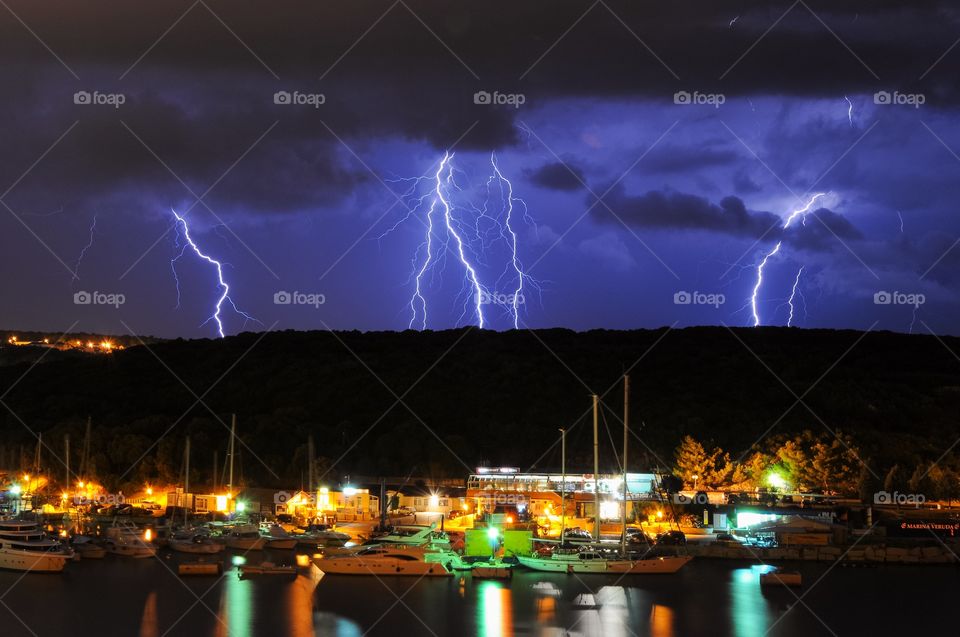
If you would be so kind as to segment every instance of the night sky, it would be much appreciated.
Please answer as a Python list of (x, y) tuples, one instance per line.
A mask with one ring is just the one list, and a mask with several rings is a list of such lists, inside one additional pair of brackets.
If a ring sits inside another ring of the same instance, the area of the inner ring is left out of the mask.
[[(511, 225), (526, 278), (519, 327), (644, 328), (706, 324), (753, 325), (750, 297), (763, 256), (781, 246), (767, 261), (757, 306), (762, 325), (786, 325), (791, 287), (797, 282), (792, 325), (960, 334), (960, 224), (955, 203), (960, 199), (960, 7), (948, 2), (716, 2), (529, 1), (451, 2), (408, 0), (251, 2), (4, 0), (0, 13), (0, 141), (2, 328), (210, 337), (218, 333), (208, 318), (220, 292), (215, 267), (187, 249), (172, 210), (184, 216), (199, 250), (221, 262), (233, 304), (261, 322), (248, 322), (225, 301), (222, 313), (225, 333), (265, 329), (406, 330), (424, 249), (433, 177), (449, 148), (456, 191), (452, 217), (481, 286), (496, 297), (516, 291), (502, 180), (490, 181), (493, 157), (517, 198)], [(430, 330), (478, 322), (452, 235), (435, 225), (433, 266), (420, 281)], [(122, 306), (76, 304), (75, 294), (93, 291), (124, 296)], [(513, 327), (508, 304), (483, 306), (491, 329)], [(322, 305), (276, 304), (276, 293), (322, 294)], [(323, 104), (275, 104), (277, 91), (322, 96)], [(478, 90), (521, 104), (476, 104)], [(822, 193), (806, 216), (782, 227), (815, 193)], [(875, 302), (879, 292), (899, 292), (890, 303)], [(687, 305), (683, 293), (701, 293)]]

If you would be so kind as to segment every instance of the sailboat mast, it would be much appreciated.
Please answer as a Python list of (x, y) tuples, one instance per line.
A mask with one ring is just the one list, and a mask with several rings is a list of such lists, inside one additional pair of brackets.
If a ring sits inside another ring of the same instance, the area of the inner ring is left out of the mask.
[(185, 452), (185, 475), (184, 488), (185, 498), (189, 492), (190, 466), (190, 438), (189, 436), (186, 437)]
[(628, 437), (629, 427), (628, 423), (629, 411), (629, 376), (624, 374), (624, 391), (623, 448), (622, 469), (623, 491), (622, 514), (622, 525), (621, 552), (626, 555), (626, 536), (628, 491), (627, 476), (628, 444)]
[(599, 449), (598, 426), (598, 413), (599, 401), (598, 397), (595, 393), (592, 397), (593, 401), (593, 444), (594, 466), (594, 482), (595, 504), (595, 530), (594, 537), (596, 541), (599, 541), (600, 535), (600, 504), (599, 481), (598, 475), (599, 469)]
[(561, 464), (561, 504), (560, 508), (561, 522), (561, 528), (560, 539), (561, 545), (563, 544), (565, 528), (565, 485), (566, 481), (565, 464), (566, 451), (565, 442), (566, 429), (562, 428), (558, 430), (561, 432), (561, 453), (562, 457)]
[(68, 433), (65, 437), (65, 466), (66, 470), (65, 483), (65, 490), (68, 490), (71, 481), (70, 478), (70, 438)]
[(230, 438), (228, 448), (229, 459), (228, 482), (227, 487), (228, 497), (232, 496), (233, 486), (234, 462), (234, 446), (236, 427), (236, 414), (232, 414), (231, 429)]

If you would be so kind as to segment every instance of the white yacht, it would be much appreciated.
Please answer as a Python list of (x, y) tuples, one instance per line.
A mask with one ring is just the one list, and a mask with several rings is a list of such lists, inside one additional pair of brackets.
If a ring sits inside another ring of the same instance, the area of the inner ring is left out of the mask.
[(28, 572), (62, 572), (67, 561), (73, 558), (73, 552), (58, 541), (47, 537), (36, 522), (12, 520), (0, 521), (0, 568)]
[[(366, 548), (354, 554), (319, 558), (314, 560), (314, 564), (325, 574), (395, 576), (452, 576), (452, 572), (443, 561), (428, 561), (427, 557), (431, 552), (422, 549), (396, 546), (381, 545)], [(434, 554), (434, 558), (442, 557)]]

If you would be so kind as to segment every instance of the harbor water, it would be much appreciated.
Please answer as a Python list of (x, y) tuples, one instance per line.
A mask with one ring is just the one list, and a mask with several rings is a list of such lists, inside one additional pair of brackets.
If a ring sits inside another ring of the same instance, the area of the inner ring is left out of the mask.
[[(475, 580), (468, 574), (447, 578), (325, 576), (311, 565), (294, 580), (266, 578), (239, 579), (236, 567), (243, 557), (225, 553), (223, 577), (178, 577), (176, 556), (163, 552), (155, 559), (128, 560), (114, 557), (70, 563), (64, 573), (47, 575), (0, 571), (0, 636), (9, 637), (59, 636), (94, 637), (109, 635), (144, 637), (179, 636), (230, 637), (402, 635), (481, 635), (486, 637), (519, 635), (688, 636), (694, 635), (777, 636), (956, 633), (952, 602), (960, 585), (960, 570), (953, 567), (882, 566), (873, 568), (852, 568), (822, 564), (798, 564), (804, 583), (799, 589), (761, 589), (758, 575), (769, 567), (729, 561), (698, 559), (674, 575), (616, 576), (549, 574), (517, 570), (510, 581)], [(280, 563), (294, 559), (280, 552), (266, 557)]]

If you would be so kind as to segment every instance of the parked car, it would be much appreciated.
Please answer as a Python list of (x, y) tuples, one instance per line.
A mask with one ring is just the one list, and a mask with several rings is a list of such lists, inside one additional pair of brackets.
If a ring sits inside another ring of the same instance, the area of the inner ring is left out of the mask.
[(681, 531), (673, 530), (658, 534), (656, 538), (656, 544), (661, 545), (669, 546), (686, 545), (686, 537)]
[(721, 545), (738, 546), (741, 544), (732, 534), (724, 532), (725, 533), (716, 534), (715, 539), (716, 543)]
[(446, 518), (451, 520), (456, 519), (463, 516), (464, 515), (463, 511), (457, 510), (452, 510), (447, 514)]

